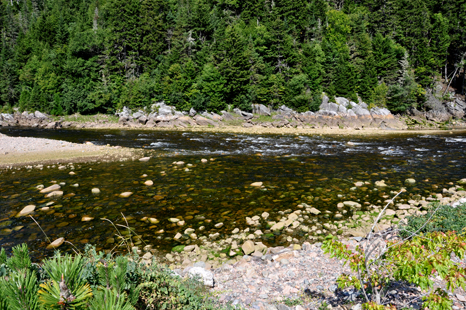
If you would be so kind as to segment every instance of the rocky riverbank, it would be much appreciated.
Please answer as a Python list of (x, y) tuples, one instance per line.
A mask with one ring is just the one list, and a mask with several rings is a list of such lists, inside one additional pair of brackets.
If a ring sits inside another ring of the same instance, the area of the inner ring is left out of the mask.
[(335, 102), (330, 102), (328, 97), (324, 96), (319, 112), (297, 112), (283, 105), (274, 111), (261, 104), (253, 105), (253, 113), (235, 109), (218, 113), (208, 112), (198, 112), (192, 109), (188, 112), (181, 112), (163, 102), (156, 103), (149, 109), (130, 110), (126, 107), (116, 113), (118, 120), (107, 117), (86, 121), (78, 120), (78, 115), (74, 121), (72, 117), (52, 117), (37, 111), (33, 113), (26, 111), (22, 113), (16, 112), (12, 114), (0, 114), (0, 126), (23, 126), (52, 129), (65, 128), (144, 128), (162, 130), (207, 130), (237, 132), (268, 133), (295, 132), (318, 132), (349, 130), (360, 130), (393, 131), (410, 129), (465, 128), (464, 113), (459, 113), (466, 108), (466, 103), (460, 101), (451, 105), (455, 107), (450, 113), (446, 110), (442, 114), (431, 112), (422, 113), (416, 110), (407, 115), (393, 115), (387, 108), (370, 107), (364, 102), (355, 103), (345, 98), (337, 97)]
[(65, 161), (68, 162), (88, 162), (100, 160), (101, 161), (111, 161), (126, 158), (131, 158), (136, 152), (127, 148), (104, 146), (98, 146), (88, 142), (81, 144), (64, 141), (48, 139), (24, 137), (11, 137), (0, 133), (0, 168), (33, 164), (54, 164)]
[[(202, 277), (206, 285), (212, 288), (212, 293), (220, 297), (220, 302), (243, 306), (247, 309), (287, 310), (318, 309), (324, 302), (340, 309), (348, 309), (362, 301), (362, 296), (353, 290), (338, 291), (335, 281), (340, 274), (349, 272), (349, 268), (337, 259), (332, 259), (322, 251), (320, 242), (328, 234), (339, 235), (342, 241), (353, 248), (363, 241), (383, 207), (369, 204), (367, 211), (356, 211), (362, 207), (359, 203), (347, 201), (338, 205), (339, 212), (333, 214), (327, 211), (335, 220), (332, 224), (321, 224), (312, 217), (321, 211), (301, 204), (294, 210), (287, 210), (274, 220), (266, 213), (245, 219), (250, 227), (243, 230), (236, 229), (232, 231), (230, 236), (221, 240), (215, 234), (200, 238), (200, 246), (194, 229), (186, 229), (183, 234), (178, 234), (174, 239), (184, 239), (187, 245), (178, 246), (160, 260), (181, 276), (196, 274)], [(404, 203), (390, 202), (388, 195), (384, 204), (389, 204), (376, 229), (376, 242), (385, 242), (389, 239), (397, 238), (396, 228), (407, 216), (426, 213), (431, 202), (438, 202), (445, 205), (455, 205), (466, 202), (465, 178), (427, 197), (416, 196)], [(262, 243), (265, 234), (278, 234), (285, 230), (291, 234), (300, 232), (309, 242), (286, 236), (284, 242), (289, 241), (290, 246), (269, 248)], [(394, 303), (401, 307), (421, 292), (416, 288), (399, 284), (391, 292)], [(454, 309), (463, 309), (466, 304), (466, 293), (459, 288), (451, 297), (454, 301)], [(148, 263), (156, 252), (147, 246), (139, 252)], [(338, 221), (338, 215), (348, 210), (353, 211), (353, 217), (347, 221)], [(445, 288), (445, 283), (435, 277), (436, 286)], [(406, 179), (407, 185), (416, 183), (415, 179)], [(361, 182), (356, 182), (355, 187), (368, 186)], [(378, 182), (377, 187), (385, 186), (384, 182)], [(190, 245), (189, 240), (197, 240), (196, 244)], [(414, 306), (420, 307), (420, 301)]]

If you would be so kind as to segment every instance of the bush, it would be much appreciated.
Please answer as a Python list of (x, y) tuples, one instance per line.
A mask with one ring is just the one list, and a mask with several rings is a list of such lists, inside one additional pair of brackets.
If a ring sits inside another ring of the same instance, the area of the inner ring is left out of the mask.
[(462, 235), (465, 233), (466, 223), (466, 203), (458, 206), (454, 208), (448, 205), (440, 205), (437, 203), (431, 205), (429, 211), (424, 215), (419, 215), (411, 216), (407, 218), (408, 221), (406, 225), (401, 226), (399, 234), (402, 238), (406, 238), (416, 232), (421, 233), (454, 231)]
[(83, 309), (102, 310), (113, 309), (117, 310), (150, 309), (219, 309), (214, 300), (205, 297), (203, 284), (193, 279), (184, 280), (169, 270), (154, 263), (150, 266), (141, 261), (138, 255), (134, 253), (115, 257), (101, 252), (97, 253), (94, 247), (87, 245), (84, 255), (63, 255), (57, 251), (53, 257), (45, 260), (39, 264), (31, 263), (27, 246), (23, 244), (13, 248), (13, 255), (8, 258), (4, 250), (0, 250), (0, 308), (9, 310), (24, 309), (36, 310), (43, 309)]

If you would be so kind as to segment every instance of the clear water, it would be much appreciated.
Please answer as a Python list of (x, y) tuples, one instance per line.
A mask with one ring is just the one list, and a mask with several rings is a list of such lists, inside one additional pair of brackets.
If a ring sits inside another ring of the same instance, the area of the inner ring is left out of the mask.
[[(144, 241), (163, 252), (181, 243), (173, 240), (174, 235), (190, 227), (195, 229), (205, 225), (205, 232), (196, 232), (199, 236), (219, 232), (224, 238), (236, 227), (247, 228), (245, 217), (259, 215), (266, 210), (274, 221), (278, 211), (297, 208), (298, 203), (304, 202), (322, 211), (328, 210), (334, 212), (339, 202), (350, 200), (380, 205), (385, 200), (384, 196), (403, 187), (405, 178), (413, 178), (418, 181), (400, 198), (407, 200), (414, 195), (426, 196), (443, 188), (451, 187), (450, 183), (466, 177), (466, 132), (447, 133), (436, 135), (401, 135), (366, 137), (346, 137), (307, 135), (260, 135), (112, 130), (47, 130), (8, 128), (0, 131), (11, 136), (28, 136), (67, 140), (73, 142), (91, 141), (97, 144), (119, 145), (144, 149), (146, 154), (154, 157), (148, 162), (127, 162), (75, 164), (74, 175), (69, 175), (70, 169), (60, 170), (56, 168), (9, 170), (0, 173), (0, 244), (8, 249), (17, 244), (27, 242), (37, 258), (52, 253), (45, 249), (46, 239), (35, 223), (29, 217), (14, 217), (25, 205), (33, 204), (37, 206), (34, 216), (50, 239), (64, 237), (81, 250), (86, 242), (96, 244), (99, 249), (112, 249), (117, 243), (107, 243), (108, 238), (115, 237), (115, 229), (105, 218), (123, 225), (122, 213), (129, 219), (129, 224)], [(40, 184), (50, 186), (52, 181), (63, 182), (64, 197), (56, 199), (46, 198), (34, 187)], [(389, 187), (376, 190), (372, 184), (353, 190), (356, 181), (375, 182), (384, 179)], [(181, 228), (167, 220), (174, 217), (184, 218), (186, 224)], [(155, 217), (161, 222), (155, 225), (140, 221), (144, 217)], [(182, 161), (193, 165), (187, 173), (186, 166), (173, 165), (174, 161)], [(55, 201), (48, 212), (36, 211), (51, 201)], [(278, 239), (274, 237), (262, 240), (269, 245), (277, 245)], [(252, 188), (250, 183), (264, 182), (264, 189)], [(126, 191), (134, 192), (129, 198), (120, 198), (119, 194)], [(95, 187), (101, 188), (100, 195), (92, 195), (90, 190)], [(89, 222), (81, 222), (83, 215), (96, 218)], [(144, 186), (145, 180), (153, 180), (154, 186)], [(213, 227), (218, 221), (225, 224), (219, 229)], [(62, 250), (71, 250), (71, 245), (65, 244)], [(201, 163), (202, 158), (209, 159), (208, 163)], [(322, 216), (319, 221), (329, 221)]]

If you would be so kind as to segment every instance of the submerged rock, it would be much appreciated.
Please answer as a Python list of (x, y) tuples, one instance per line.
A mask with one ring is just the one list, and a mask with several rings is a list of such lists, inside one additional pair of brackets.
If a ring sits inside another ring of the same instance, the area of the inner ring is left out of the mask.
[(132, 192), (124, 192), (119, 195), (119, 196), (123, 198), (131, 197), (130, 196), (134, 193)]
[(64, 243), (65, 239), (62, 237), (60, 238), (59, 238), (55, 240), (45, 248), (49, 249), (55, 249), (62, 245)]
[(34, 205), (29, 205), (25, 207), (17, 214), (16, 218), (17, 217), (25, 216), (33, 212), (34, 211), (36, 206)]
[(91, 194), (100, 194), (100, 189), (98, 188), (92, 188), (91, 192), (93, 193)]
[(46, 198), (57, 198), (63, 196), (63, 191), (54, 191), (46, 195)]
[(41, 190), (40, 193), (44, 194), (59, 190), (60, 188), (61, 190), (61, 186), (57, 184), (55, 184), (53, 185), (48, 187)]

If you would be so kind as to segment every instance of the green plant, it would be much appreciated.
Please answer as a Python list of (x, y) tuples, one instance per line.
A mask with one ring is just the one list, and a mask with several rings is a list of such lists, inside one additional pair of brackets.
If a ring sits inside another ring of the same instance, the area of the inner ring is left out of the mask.
[(391, 308), (387, 304), (387, 294), (393, 281), (404, 281), (418, 286), (427, 293), (422, 295), (424, 301), (424, 305), (430, 309), (449, 309), (452, 304), (445, 292), (438, 288), (434, 290), (432, 276), (438, 276), (445, 281), (449, 290), (459, 287), (466, 287), (466, 269), (459, 266), (450, 259), (452, 253), (462, 260), (465, 256), (466, 246), (466, 236), (458, 235), (454, 232), (443, 232), (437, 231), (418, 234), (420, 229), (411, 233), (408, 238), (394, 241), (381, 242), (373, 239), (372, 233), (376, 225), (389, 205), (399, 195), (405, 190), (402, 190), (386, 205), (375, 221), (370, 232), (363, 243), (359, 245), (352, 251), (333, 236), (328, 236), (323, 244), (324, 252), (344, 260), (357, 275), (342, 274), (337, 281), (340, 288), (352, 286), (362, 291), (366, 301), (363, 308), (375, 310)]
[(438, 203), (433, 203), (427, 213), (423, 215), (414, 215), (407, 218), (407, 224), (400, 227), (399, 233), (401, 237), (406, 238), (416, 232), (427, 233), (437, 231), (443, 232), (454, 231), (462, 235), (465, 233), (466, 223), (466, 204), (462, 204), (454, 208), (448, 205), (442, 205)]
[(36, 272), (28, 269), (25, 269), (13, 272), (7, 277), (0, 279), (1, 294), (4, 300), (0, 304), (2, 304), (7, 307), (1, 309), (22, 310), (22, 309), (35, 310), (39, 308), (37, 292), (39, 288), (37, 278)]
[(126, 301), (126, 293), (119, 294), (116, 289), (109, 289), (105, 288), (105, 289), (96, 291), (94, 297), (89, 303), (89, 310), (132, 310), (135, 308), (131, 304)]
[(70, 255), (61, 255), (58, 251), (53, 258), (45, 260), (43, 267), (50, 279), (45, 283), (40, 285), (42, 289), (39, 292), (41, 304), (51, 309), (79, 309), (83, 307), (88, 299), (92, 296), (92, 291), (90, 287), (81, 276), (83, 268), (83, 258), (80, 254), (73, 257)]
[(204, 297), (203, 284), (194, 279), (190, 279), (184, 280), (175, 275), (172, 271), (166, 269), (159, 266), (154, 265), (143, 274), (141, 283), (138, 288), (140, 289), (140, 297), (137, 308), (150, 309), (203, 309), (207, 310), (219, 308), (212, 302)]

